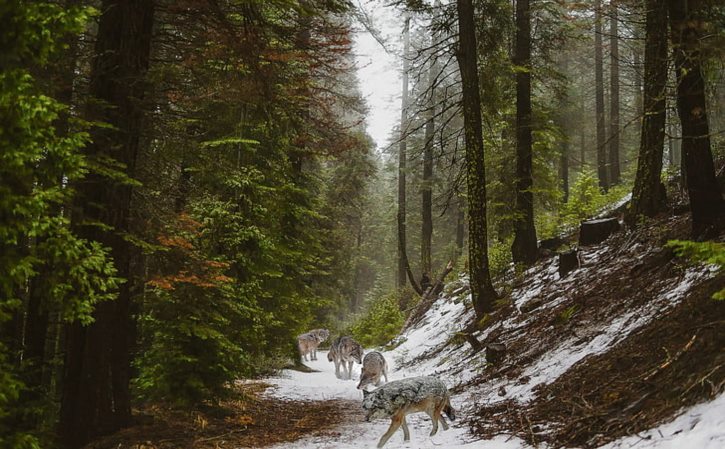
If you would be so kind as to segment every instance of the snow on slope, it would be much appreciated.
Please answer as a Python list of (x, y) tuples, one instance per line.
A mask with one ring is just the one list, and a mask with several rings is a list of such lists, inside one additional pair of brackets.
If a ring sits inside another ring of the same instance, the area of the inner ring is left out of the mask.
[[(515, 379), (500, 378), (471, 387), (465, 386), (485, 368), (485, 350), (472, 355), (469, 344), (451, 339), (471, 320), (470, 296), (465, 288), (467, 280), (463, 277), (452, 282), (448, 289), (451, 294), (438, 300), (427, 313), (422, 321), (396, 339), (399, 344), (395, 349), (384, 353), (390, 367), (390, 380), (422, 375), (437, 375), (452, 388), (464, 385), (463, 392), (452, 397), (452, 404), (461, 417), (473, 403), (488, 405), (511, 399), (523, 404), (534, 398), (537, 385), (551, 383), (577, 363), (590, 356), (606, 352), (657, 316), (678, 304), (692, 286), (712, 276), (714, 272), (701, 266), (686, 269), (682, 277), (664, 280), (658, 287), (660, 292), (653, 300), (635, 307), (622, 307), (618, 315), (606, 322), (594, 321), (575, 338), (564, 339), (542, 353), (533, 351), (537, 343), (532, 341), (532, 354), (537, 354)], [(512, 292), (511, 297), (516, 311), (501, 322), (475, 335), (483, 342), (493, 331), (502, 331), (508, 340), (520, 338), (537, 315), (520, 311), (530, 302), (538, 301), (537, 312), (556, 307), (568, 299), (567, 295), (582, 279), (603, 274), (601, 260), (611, 257), (612, 249), (605, 246), (594, 249), (583, 249), (583, 266), (561, 280), (554, 259), (539, 265), (526, 274), (526, 282)], [(684, 411), (680, 417), (642, 435), (620, 439), (608, 445), (607, 449), (666, 447), (678, 448), (701, 447), (722, 447), (725, 437), (725, 394), (712, 401)], [(319, 372), (311, 373), (285, 371), (282, 377), (267, 380), (275, 386), (269, 393), (280, 398), (314, 400), (341, 399), (357, 401), (362, 399), (362, 394), (355, 388), (359, 374), (359, 364), (354, 367), (354, 380), (340, 380), (335, 377), (333, 364), (327, 361), (325, 351), (320, 351), (319, 360), (306, 364)], [(472, 440), (458, 421), (449, 431), (439, 431), (438, 435), (429, 438), (430, 422), (425, 414), (415, 414), (408, 418), (411, 430), (411, 442), (403, 443), (400, 429), (389, 441), (385, 448), (434, 448), (469, 449), (483, 447), (490, 449), (504, 449), (530, 447), (520, 439), (502, 436), (491, 440)], [(388, 419), (370, 423), (350, 423), (339, 429), (339, 435), (312, 437), (278, 447), (347, 449), (374, 447), (389, 425)], [(633, 265), (647, 253), (636, 245), (616, 254)], [(506, 391), (505, 397), (498, 396), (502, 386)]]

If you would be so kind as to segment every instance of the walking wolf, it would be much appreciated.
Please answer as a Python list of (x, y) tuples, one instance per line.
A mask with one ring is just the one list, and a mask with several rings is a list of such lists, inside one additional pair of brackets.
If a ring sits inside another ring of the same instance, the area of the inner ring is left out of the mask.
[(377, 447), (382, 448), (395, 431), (402, 426), (404, 434), (404, 441), (410, 441), (409, 429), (405, 418), (407, 414), (418, 412), (425, 412), (430, 416), (433, 426), (430, 436), (436, 435), (438, 428), (438, 421), (446, 431), (448, 427), (440, 412), (444, 412), (451, 420), (455, 420), (455, 414), (450, 404), (450, 396), (444, 383), (435, 377), (424, 376), (393, 381), (371, 392), (363, 391), (364, 397), (362, 405), (367, 414), (366, 420), (389, 417), (392, 419), (390, 427), (381, 438)]
[(304, 361), (307, 361), (307, 354), (310, 354), (310, 360), (317, 360), (317, 349), (320, 343), (326, 340), (329, 336), (329, 331), (326, 329), (315, 329), (299, 336), (298, 337), (298, 345), (300, 353), (302, 356)]
[(366, 386), (372, 383), (376, 386), (380, 385), (381, 376), (384, 376), (387, 384), (388, 380), (388, 375), (387, 377), (388, 366), (384, 357), (379, 351), (372, 351), (365, 355), (361, 372), (360, 381), (356, 389), (362, 389)]
[[(347, 336), (335, 338), (328, 354), (328, 361), (335, 363), (336, 373), (336, 377), (344, 379), (351, 379), (351, 372), (354, 361), (360, 364), (362, 363), (363, 350), (361, 345), (355, 341), (352, 337)], [(339, 367), (342, 366), (343, 373), (341, 375)]]

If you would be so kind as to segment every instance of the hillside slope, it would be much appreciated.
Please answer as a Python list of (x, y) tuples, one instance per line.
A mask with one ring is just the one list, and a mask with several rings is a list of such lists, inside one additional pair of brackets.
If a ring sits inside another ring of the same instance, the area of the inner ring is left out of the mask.
[[(484, 345), (495, 342), (506, 345), (506, 358), (497, 364), (487, 363), (485, 351), (476, 351), (455, 332), (465, 330), (473, 318), (464, 278), (449, 286), (449, 296), (439, 299), (420, 325), (401, 336), (402, 343), (395, 351), (398, 366), (443, 376), (452, 385), (472, 433), (481, 439), (503, 434), (515, 435), (532, 446), (544, 442), (553, 447), (596, 447), (647, 430), (684, 412), (677, 425), (643, 436), (650, 445), (659, 446), (676, 434), (676, 447), (722, 447), (725, 442), (725, 399), (722, 394), (724, 380), (725, 302), (711, 300), (712, 294), (725, 286), (725, 278), (711, 267), (690, 265), (662, 247), (668, 239), (685, 238), (689, 225), (685, 217), (672, 217), (649, 225), (635, 232), (616, 234), (600, 246), (581, 249), (582, 266), (560, 279), (555, 258), (544, 260), (524, 274), (513, 290), (500, 301), (501, 307), (472, 335)], [(710, 420), (685, 418), (690, 414), (707, 416)], [(700, 438), (690, 446), (688, 438)]]

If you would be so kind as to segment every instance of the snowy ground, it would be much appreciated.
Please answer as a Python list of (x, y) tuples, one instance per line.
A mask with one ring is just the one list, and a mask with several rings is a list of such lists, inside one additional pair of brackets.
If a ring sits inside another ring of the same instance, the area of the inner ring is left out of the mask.
[[(360, 373), (360, 364), (353, 367), (353, 380), (341, 380), (336, 378), (333, 364), (327, 361), (327, 351), (319, 351), (317, 361), (305, 362), (306, 365), (319, 372), (307, 373), (285, 370), (282, 377), (265, 380), (273, 385), (268, 394), (285, 399), (310, 400), (324, 400), (337, 399), (362, 401), (362, 394), (356, 387)], [(440, 427), (437, 435), (430, 437), (431, 424), (424, 412), (407, 416), (411, 438), (410, 442), (404, 442), (402, 430), (398, 431), (388, 442), (384, 448), (430, 449), (434, 448), (469, 449), (481, 447), (485, 443), (486, 449), (516, 449), (525, 447), (520, 440), (504, 438), (486, 441), (469, 441), (471, 437), (466, 435), (466, 429), (461, 427), (455, 422), (448, 431), (443, 431)], [(374, 448), (382, 435), (390, 424), (390, 420), (379, 420), (372, 422), (356, 422), (345, 425), (338, 429), (339, 435), (312, 436), (293, 443), (285, 443), (275, 447), (280, 449), (284, 448), (349, 449)], [(389, 380), (428, 374), (431, 373), (405, 369), (397, 370), (395, 366), (401, 351), (395, 350), (384, 354), (390, 366)], [(461, 406), (458, 397), (453, 397), (452, 404), (458, 410)]]
[[(473, 387), (452, 398), (452, 404), (460, 417), (467, 412), (467, 406), (475, 400), (492, 404), (503, 399), (496, 394), (503, 385), (508, 392), (507, 397), (523, 403), (532, 399), (537, 384), (552, 382), (578, 362), (589, 356), (609, 350), (629, 334), (680, 300), (693, 284), (713, 275), (706, 269), (692, 268), (676, 283), (663, 286), (662, 295), (642, 309), (626, 311), (608, 323), (598, 323), (589, 330), (586, 344), (563, 341), (547, 355), (522, 368), (523, 373), (532, 379), (526, 384), (516, 385), (516, 380), (498, 380)], [(400, 344), (394, 350), (384, 353), (390, 367), (390, 380), (423, 375), (437, 375), (451, 388), (465, 383), (477, 375), (486, 360), (483, 351), (471, 357), (465, 344), (443, 345), (469, 321), (470, 308), (466, 308), (467, 294), (461, 287), (466, 279), (459, 279), (453, 283), (452, 296), (438, 300), (419, 324), (399, 337)], [(621, 439), (602, 447), (608, 449), (649, 448), (725, 448), (725, 393), (714, 400), (685, 410), (671, 421), (641, 434)], [(317, 360), (305, 363), (317, 372), (284, 371), (281, 377), (266, 379), (273, 386), (266, 394), (283, 399), (324, 401), (334, 399), (351, 401), (351, 407), (358, 407), (363, 395), (355, 388), (360, 374), (360, 365), (354, 365), (353, 380), (340, 380), (335, 377), (333, 364), (327, 361), (326, 351), (320, 351)], [(508, 449), (532, 447), (519, 439), (504, 435), (491, 440), (473, 440), (458, 420), (447, 432), (440, 429), (437, 435), (430, 437), (431, 423), (426, 414), (418, 413), (408, 417), (411, 441), (404, 443), (401, 429), (387, 442), (386, 448), (426, 449), (431, 448), (469, 449), (477, 448)], [(354, 422), (341, 426), (332, 435), (314, 436), (275, 447), (299, 449), (305, 448), (334, 449), (373, 448), (390, 424), (389, 420), (379, 420), (372, 422)], [(513, 291), (513, 296), (517, 309), (537, 295), (543, 285), (549, 283), (568, 284), (572, 279), (560, 280), (555, 269), (543, 267), (532, 278), (525, 290)], [(500, 324), (504, 327), (510, 327), (513, 335), (524, 330), (529, 315), (515, 314)], [(583, 254), (594, 261), (602, 253), (602, 249)], [(560, 302), (562, 298), (552, 298), (541, 308), (552, 307)], [(585, 266), (579, 270), (593, 269)]]

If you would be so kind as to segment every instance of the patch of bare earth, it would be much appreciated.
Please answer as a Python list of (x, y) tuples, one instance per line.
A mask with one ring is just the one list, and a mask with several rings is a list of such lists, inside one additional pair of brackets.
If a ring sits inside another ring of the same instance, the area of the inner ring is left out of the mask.
[[(514, 434), (534, 445), (545, 442), (552, 447), (593, 447), (651, 428), (673, 416), (680, 409), (715, 397), (724, 391), (725, 381), (725, 302), (711, 299), (714, 293), (725, 287), (725, 276), (721, 274), (698, 282), (686, 293), (681, 301), (670, 307), (662, 301), (662, 295), (679, 285), (690, 267), (661, 246), (669, 239), (687, 239), (689, 223), (685, 216), (659, 221), (634, 233), (616, 235), (605, 244), (609, 247), (596, 262), (599, 271), (576, 280), (568, 293), (543, 289), (538, 300), (541, 308), (524, 312), (523, 317), (536, 317), (513, 335), (490, 335), (486, 342), (501, 341), (507, 345), (506, 361), (496, 366), (489, 364), (472, 383), (484, 385), (490, 380), (504, 378), (521, 383), (529, 382), (521, 369), (542, 358), (560, 342), (571, 340), (585, 344), (595, 337), (591, 331), (631, 310), (656, 310), (662, 312), (602, 353), (585, 357), (551, 383), (538, 386), (534, 399), (524, 404), (509, 399), (490, 405), (483, 403), (474, 405), (475, 414), (469, 421), (472, 432), (484, 438), (499, 434)], [(500, 309), (497, 314), (509, 316), (518, 312), (510, 306)], [(544, 307), (548, 301), (562, 301), (554, 307)]]
[(316, 401), (293, 401), (270, 397), (262, 394), (269, 385), (257, 383), (239, 385), (239, 399), (226, 401), (215, 407), (191, 412), (184, 412), (158, 406), (150, 406), (138, 411), (139, 423), (88, 445), (85, 449), (160, 449), (183, 448), (195, 449), (246, 448), (261, 448), (292, 441), (311, 435), (336, 435), (335, 430), (339, 424), (364, 420), (359, 402), (340, 400)]

